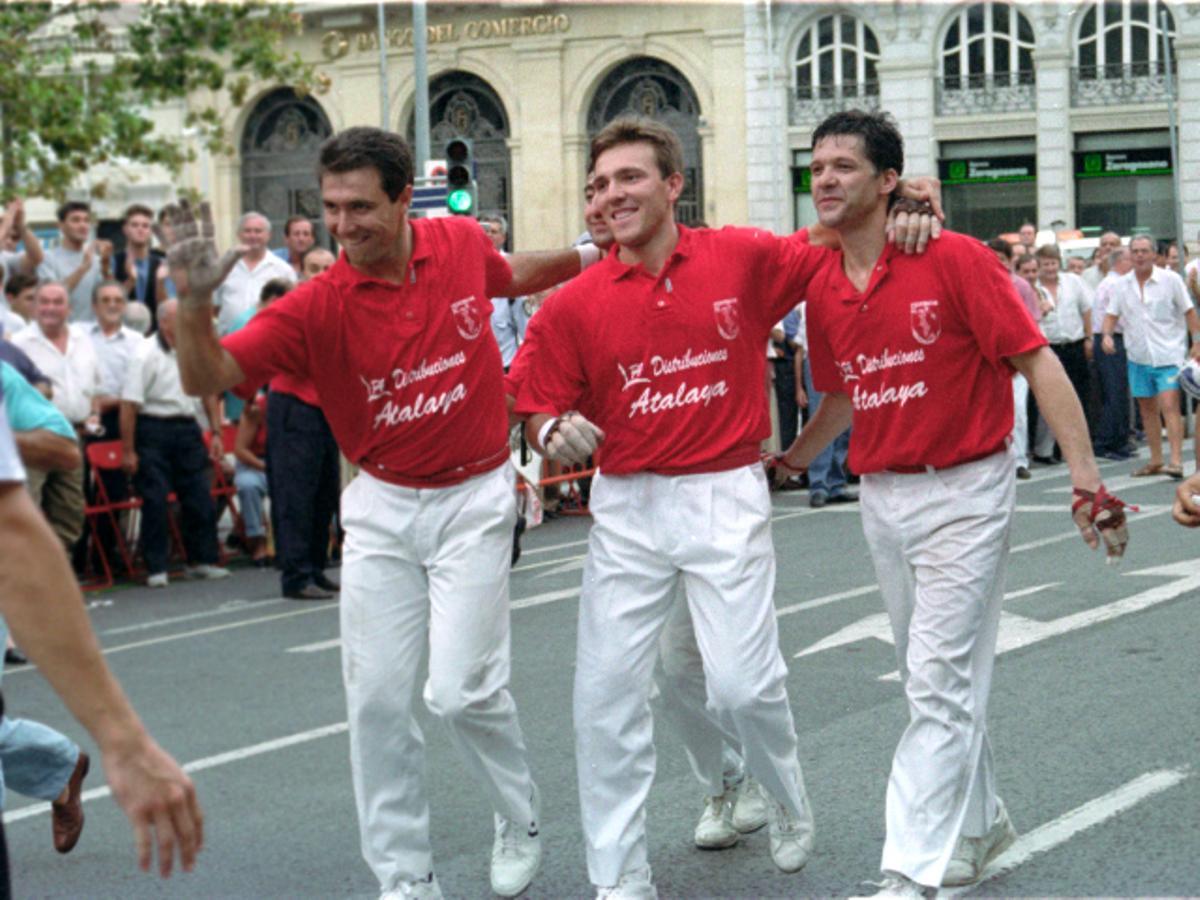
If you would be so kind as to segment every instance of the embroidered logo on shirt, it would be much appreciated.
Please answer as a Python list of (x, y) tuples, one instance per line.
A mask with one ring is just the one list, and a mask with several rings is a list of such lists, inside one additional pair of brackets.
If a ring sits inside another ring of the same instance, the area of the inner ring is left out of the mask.
[(455, 323), (460, 336), (467, 340), (473, 340), (479, 337), (482, 330), (483, 324), (475, 308), (475, 297), (473, 295), (450, 304), (455, 318)]
[(623, 384), (622, 391), (626, 390), (635, 385), (642, 384), (650, 384), (650, 379), (643, 376), (645, 366), (644, 362), (637, 362), (630, 365), (628, 369), (618, 362), (617, 365)]
[(739, 336), (740, 332), (741, 319), (739, 302), (737, 298), (730, 298), (713, 302), (714, 314), (719, 334), (727, 340), (734, 340)]
[(932, 345), (941, 336), (942, 326), (938, 309), (939, 302), (933, 299), (914, 302), (910, 304), (910, 321), (912, 334), (919, 343), (926, 345)]

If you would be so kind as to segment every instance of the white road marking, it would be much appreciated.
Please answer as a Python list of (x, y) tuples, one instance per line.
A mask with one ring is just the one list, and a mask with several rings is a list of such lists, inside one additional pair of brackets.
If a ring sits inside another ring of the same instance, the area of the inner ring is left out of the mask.
[[(893, 638), (889, 619), (886, 611), (869, 615), (839, 630), (795, 654), (795, 659), (822, 651), (872, 638), (892, 644)], [(1017, 590), (1005, 594), (1005, 601), (1035, 594), (1060, 585), (1060, 581)], [(844, 592), (850, 595), (868, 593), (864, 588), (855, 592)], [(827, 602), (832, 602), (831, 598), (818, 598)], [(841, 599), (840, 595), (829, 595), (833, 598)]]
[(96, 633), (101, 636), (121, 634), (149, 630), (175, 624), (239, 612), (247, 609), (279, 604), (287, 602), (282, 597), (263, 601), (232, 600), (223, 603), (215, 609), (151, 621), (138, 624), (106, 629)]
[(1190, 769), (1186, 768), (1166, 769), (1145, 773), (1122, 786), (1075, 809), (1019, 837), (1013, 845), (989, 864), (978, 881), (972, 885), (938, 890), (938, 897), (956, 897), (974, 890), (984, 883), (998, 876), (1009, 872), (1038, 855), (1061, 845), (1083, 832), (1113, 818), (1143, 801), (1180, 783), (1190, 776)]
[[(1177, 482), (1167, 476), (1133, 477), (1125, 474), (1104, 482), (1105, 486), (1111, 493), (1115, 493), (1143, 487), (1173, 485)], [(1068, 485), (1045, 489), (1044, 493), (1059, 493), (1068, 494), (1072, 492), (1073, 488), (1069, 483)]]
[[(330, 736), (348, 732), (348, 723), (345, 721), (290, 735), (192, 761), (181, 766), (185, 772), (194, 773)], [(5, 825), (44, 814), (50, 811), (51, 803), (34, 803), (5, 813), (3, 819)], [(111, 795), (111, 787), (105, 786), (81, 792), (81, 802), (102, 798)]]
[(555, 550), (581, 546), (587, 544), (587, 539), (580, 540), (557, 544), (544, 547), (539, 547), (522, 550), (522, 556), (534, 555), (549, 552)]
[(801, 602), (778, 608), (776, 612), (777, 618), (789, 614), (819, 607), (843, 600), (878, 592), (878, 584), (870, 584)]
[(561, 565), (565, 563), (582, 560), (586, 557), (583, 555), (577, 555), (568, 557), (520, 566), (511, 570), (513, 574), (517, 573)]
[(581, 587), (573, 587), (539, 594), (511, 601), (511, 609), (518, 609), (541, 605), (564, 599), (574, 598), (580, 596)]
[(340, 638), (331, 639), (287, 648), (286, 652), (291, 653), (310, 653), (339, 648), (342, 642)]
[[(1015, 546), (1010, 549), (1010, 554), (1032, 550), (1069, 540), (1082, 540), (1077, 528), (1057, 534)], [(1128, 520), (1134, 522), (1144, 519), (1161, 515), (1171, 511), (1169, 506), (1148, 506), (1137, 513), (1129, 513)], [(1136, 532), (1133, 539), (1136, 541)]]
[(582, 557), (565, 562), (556, 568), (550, 568), (532, 577), (535, 579), (540, 579), (549, 577), (574, 571), (581, 571), (584, 567), (585, 561)]

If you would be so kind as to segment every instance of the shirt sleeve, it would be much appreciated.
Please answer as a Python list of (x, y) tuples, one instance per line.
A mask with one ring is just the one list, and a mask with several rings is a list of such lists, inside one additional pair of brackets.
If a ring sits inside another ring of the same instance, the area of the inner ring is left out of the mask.
[(305, 284), (275, 301), (252, 317), (244, 327), (223, 337), (221, 344), (234, 358), (246, 378), (232, 390), (235, 395), (248, 400), (275, 375), (283, 373), (305, 379), (309, 379), (306, 327), (306, 314), (318, 300), (317, 292), (325, 288), (319, 280)]
[(780, 237), (770, 232), (757, 229), (728, 227), (718, 232), (729, 244), (718, 249), (732, 253), (734, 262), (746, 267), (753, 292), (746, 305), (749, 313), (767, 332), (807, 295), (810, 281), (831, 255), (831, 251), (808, 243), (807, 229), (785, 237)]
[(945, 293), (957, 301), (957, 313), (975, 339), (984, 357), (995, 365), (1009, 357), (1033, 350), (1048, 343), (1017, 294), (1009, 273), (985, 245), (965, 236), (957, 236), (957, 240), (946, 241), (945, 236), (933, 245), (936, 255), (930, 261), (946, 270), (953, 279)]
[(47, 430), (73, 441), (77, 439), (75, 431), (62, 413), (48, 400), (34, 388), (9, 363), (1, 363), (3, 388), (8, 406), (9, 421), (12, 429), (18, 432), (40, 430)]
[[(147, 347), (143, 346), (138, 348), (132, 356), (121, 388), (120, 399), (125, 402), (133, 403), (139, 406), (143, 405), (145, 400), (145, 380), (143, 375), (145, 362), (147, 355)], [(147, 338), (147, 340), (157, 340), (157, 338)]]
[(506, 297), (512, 283), (512, 269), (505, 257), (496, 249), (483, 229), (474, 220), (468, 219), (463, 222), (468, 225), (470, 232), (466, 238), (469, 247), (477, 247), (483, 258), (487, 297)]
[(820, 301), (806, 301), (803, 317), (806, 333), (805, 347), (813, 386), (819, 393), (846, 393), (846, 387), (842, 379), (831, 348), (826, 338), (826, 331), (820, 320)]
[(9, 422), (4, 391), (0, 386), (0, 482), (6, 483), (23, 482), (25, 478), (25, 474), (13, 436)]
[(516, 413), (522, 416), (541, 414), (557, 415), (578, 407), (586, 385), (580, 354), (576, 346), (573, 323), (578, 311), (570, 309), (574, 294), (569, 285), (547, 300), (531, 322), (531, 333), (527, 333), (527, 358), (517, 394)]

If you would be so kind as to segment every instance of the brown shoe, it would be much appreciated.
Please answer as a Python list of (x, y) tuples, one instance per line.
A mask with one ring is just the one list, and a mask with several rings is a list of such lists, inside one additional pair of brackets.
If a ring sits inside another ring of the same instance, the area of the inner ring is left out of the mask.
[(84, 813), (81, 801), (81, 785), (90, 768), (89, 756), (81, 750), (74, 770), (67, 784), (68, 797), (65, 803), (52, 803), (52, 832), (55, 849), (60, 853), (68, 853), (74, 848), (80, 837), (84, 823)]

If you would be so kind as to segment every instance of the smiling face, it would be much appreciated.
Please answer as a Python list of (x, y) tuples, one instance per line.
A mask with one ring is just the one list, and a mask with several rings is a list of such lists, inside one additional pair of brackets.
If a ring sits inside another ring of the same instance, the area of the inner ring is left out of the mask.
[(127, 298), (123, 288), (119, 285), (113, 284), (103, 285), (98, 290), (93, 305), (97, 320), (100, 324), (105, 333), (111, 333), (121, 326), (127, 303)]
[(285, 237), (285, 243), (292, 256), (299, 257), (315, 243), (314, 231), (311, 223), (304, 220), (292, 222)]
[(1061, 268), (1061, 263), (1059, 259), (1055, 257), (1045, 257), (1039, 256), (1037, 259), (1037, 273), (1040, 280), (1048, 283), (1052, 283), (1056, 281)]
[(66, 324), (70, 309), (67, 291), (61, 284), (55, 283), (42, 284), (37, 290), (35, 305), (35, 318), (44, 333), (49, 336), (55, 335), (61, 331)]
[(1018, 269), (1018, 275), (1023, 278), (1032, 285), (1036, 281), (1038, 274), (1038, 260), (1030, 258), (1020, 263)]
[(383, 189), (380, 174), (375, 168), (364, 168), (343, 172), (327, 172), (322, 176), (321, 185), (326, 228), (345, 250), (349, 263), (358, 269), (383, 262), (396, 253), (407, 225), (407, 214), (412, 198), (412, 185), (407, 186), (393, 202)]
[(595, 192), (592, 202), (618, 244), (633, 249), (645, 247), (674, 228), (674, 205), (683, 189), (683, 175), (677, 172), (664, 178), (659, 168), (653, 146), (646, 141), (616, 144), (596, 158), (592, 186)]
[(822, 139), (814, 146), (811, 166), (813, 202), (821, 225), (833, 229), (845, 229), (859, 224), (882, 206), (886, 208), (887, 198), (896, 185), (898, 177), (894, 169), (878, 172), (864, 152), (863, 138), (859, 135), (831, 135)]
[(249, 248), (248, 256), (252, 258), (259, 258), (265, 252), (270, 236), (271, 227), (268, 221), (260, 216), (251, 216), (242, 223), (238, 231), (238, 242)]
[(1141, 237), (1134, 237), (1129, 244), (1133, 265), (1133, 269), (1142, 280), (1150, 276), (1155, 264), (1155, 248), (1152, 239)]

